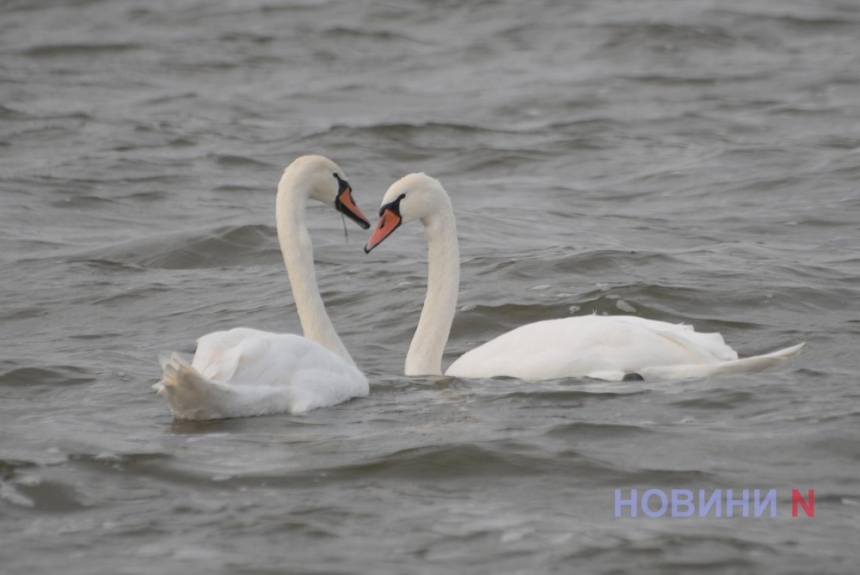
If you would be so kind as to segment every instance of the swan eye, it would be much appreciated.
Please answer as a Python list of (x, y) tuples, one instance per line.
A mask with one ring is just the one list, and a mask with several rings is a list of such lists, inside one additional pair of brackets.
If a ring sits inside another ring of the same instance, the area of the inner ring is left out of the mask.
[(332, 175), (337, 180), (338, 184), (338, 196), (346, 189), (350, 187), (348, 182), (340, 177), (340, 176), (337, 172), (333, 172)]
[(400, 217), (400, 201), (405, 198), (406, 194), (405, 193), (400, 195), (397, 199), (384, 205), (380, 207), (379, 212), (379, 217), (383, 216), (384, 212), (388, 210), (392, 211), (396, 216)]

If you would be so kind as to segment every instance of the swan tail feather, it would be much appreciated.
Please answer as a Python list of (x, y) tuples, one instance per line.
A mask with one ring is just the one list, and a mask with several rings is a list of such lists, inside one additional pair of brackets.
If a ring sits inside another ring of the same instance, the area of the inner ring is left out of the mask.
[(215, 419), (229, 416), (223, 409), (226, 403), (225, 399), (234, 393), (227, 387), (209, 380), (203, 376), (178, 354), (174, 353), (167, 356), (160, 356), (159, 360), (163, 367), (163, 376), (159, 384), (158, 394), (165, 398), (175, 418), (179, 419), (200, 420)]
[(782, 362), (799, 354), (805, 343), (796, 345), (769, 353), (717, 364), (718, 371), (715, 374), (731, 374), (757, 372), (766, 370), (776, 366)]
[(775, 351), (766, 354), (712, 364), (653, 367), (644, 369), (639, 372), (646, 380), (667, 379), (684, 379), (706, 377), (716, 375), (726, 375), (759, 372), (769, 369), (799, 354), (806, 343), (802, 343), (797, 345)]
[(294, 412), (295, 395), (290, 389), (272, 386), (252, 386), (230, 385), (210, 380), (204, 376), (176, 352), (158, 359), (163, 362), (164, 368), (162, 380), (155, 386), (159, 395), (165, 398), (174, 417), (178, 419), (193, 420), (206, 420)]
[(212, 419), (218, 417), (213, 411), (213, 396), (217, 394), (214, 382), (209, 381), (176, 353), (167, 355), (163, 354), (158, 357), (163, 370), (162, 380), (155, 386), (159, 395), (165, 398), (172, 413), (178, 419)]

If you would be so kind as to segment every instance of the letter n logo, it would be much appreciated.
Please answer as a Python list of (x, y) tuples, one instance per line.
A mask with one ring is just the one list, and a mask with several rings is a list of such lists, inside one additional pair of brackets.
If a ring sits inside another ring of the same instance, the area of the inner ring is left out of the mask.
[(798, 517), (798, 505), (802, 508), (807, 517), (814, 517), (815, 513), (814, 508), (814, 490), (812, 489), (808, 490), (806, 499), (805, 501), (799, 489), (792, 489), (792, 517)]

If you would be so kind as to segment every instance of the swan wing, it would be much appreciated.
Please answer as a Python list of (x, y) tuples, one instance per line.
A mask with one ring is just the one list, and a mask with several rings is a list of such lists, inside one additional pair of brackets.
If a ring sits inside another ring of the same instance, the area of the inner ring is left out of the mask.
[(310, 341), (300, 336), (292, 334), (280, 334), (245, 328), (236, 328), (228, 331), (211, 333), (200, 338), (192, 364), (194, 368), (206, 378), (220, 383), (262, 385), (278, 381), (279, 374), (288, 373), (294, 370), (299, 359), (314, 351)]
[(158, 388), (159, 394), (165, 397), (175, 417), (182, 419), (210, 419), (251, 416), (275, 413), (301, 413), (318, 408), (337, 404), (354, 397), (366, 396), (369, 391), (368, 381), (354, 366), (317, 343), (293, 334), (279, 334), (243, 328), (209, 334), (200, 338), (194, 358), (190, 364), (175, 353), (163, 361), (164, 374)]
[(737, 359), (737, 355), (717, 333), (698, 333), (690, 326), (644, 319), (633, 316), (584, 316), (532, 323), (513, 330), (465, 354), (451, 365), (445, 374), (463, 377), (482, 377), (509, 376), (531, 381), (567, 377), (591, 377), (618, 381), (629, 373), (637, 373), (649, 366), (664, 365), (708, 365)]

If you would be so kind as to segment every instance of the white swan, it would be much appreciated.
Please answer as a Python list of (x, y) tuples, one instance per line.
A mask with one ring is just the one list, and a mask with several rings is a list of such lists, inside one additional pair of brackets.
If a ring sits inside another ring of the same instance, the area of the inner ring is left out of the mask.
[[(741, 359), (718, 333), (696, 333), (692, 327), (628, 316), (600, 316), (592, 315), (531, 323), (504, 334), (460, 357), (444, 373), (449, 376), (473, 378), (508, 376), (531, 381), (568, 377), (585, 377), (614, 381), (629, 379), (651, 380), (702, 377), (717, 374), (759, 371), (797, 354), (804, 344), (763, 355)], [(449, 196), (438, 181), (422, 173), (408, 175), (393, 184), (383, 198), (378, 225), (364, 249), (369, 252), (402, 224), (419, 219), (425, 227), (429, 249), (429, 274), (426, 298), (418, 326), (408, 352), (405, 365), (405, 375), (441, 375), (441, 360), (454, 316), (459, 288), (459, 252), (454, 214)]]
[(357, 368), (337, 334), (326, 312), (315, 281), (311, 240), (305, 225), (305, 203), (310, 198), (334, 207), (366, 229), (371, 225), (353, 201), (350, 188), (341, 169), (329, 159), (319, 156), (302, 156), (286, 168), (278, 186), (276, 213), (278, 237), (305, 337), (292, 334), (279, 334), (244, 328), (212, 333), (200, 338), (191, 365), (175, 353), (160, 358), (164, 377), (154, 387), (167, 401), (175, 418), (197, 420), (252, 416), (278, 413), (300, 413), (367, 395), (369, 391), (367, 379)]

